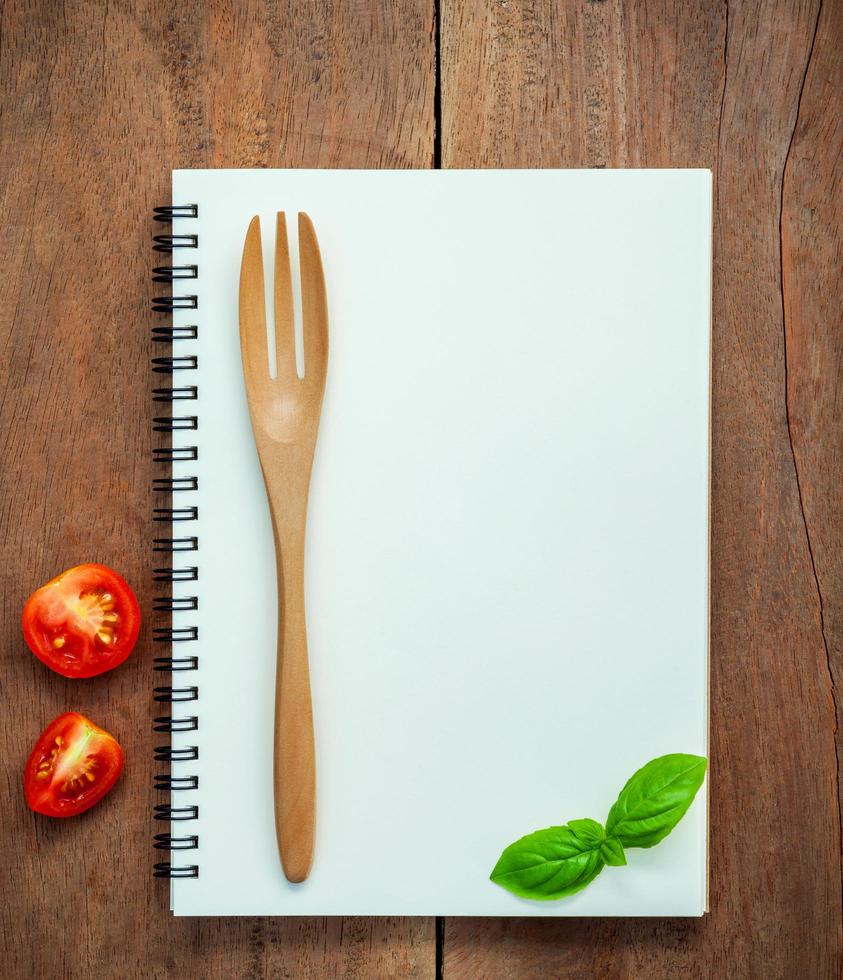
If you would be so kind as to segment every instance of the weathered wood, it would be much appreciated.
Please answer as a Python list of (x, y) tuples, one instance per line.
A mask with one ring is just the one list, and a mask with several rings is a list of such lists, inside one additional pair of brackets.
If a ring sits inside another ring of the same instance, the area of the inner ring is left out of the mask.
[[(566, 4), (509, 0), (481, 5), (443, 0), (443, 166), (708, 166), (716, 171), (714, 314), (711, 711), (711, 913), (702, 920), (446, 920), (444, 976), (455, 977), (837, 977), (841, 966), (841, 876), (834, 705), (829, 662), (840, 678), (839, 621), (841, 570), (839, 487), (839, 326), (831, 328), (840, 255), (839, 147), (839, 14), (824, 13), (812, 51), (819, 3), (794, 3), (622, 2)], [(792, 431), (801, 469), (803, 510), (790, 441), (785, 390), (785, 323)], [(796, 126), (788, 170), (785, 251), (780, 250), (779, 221), (785, 163)], [(823, 637), (815, 563), (823, 592), (829, 655)], [(802, 101), (803, 118), (797, 119), (805, 71), (815, 58)], [(806, 513), (814, 550), (814, 564), (806, 536)], [(786, 301), (783, 319), (782, 259)]]
[(836, 697), (838, 784), (843, 809), (843, 559), (843, 371), (843, 305), (840, 298), (840, 282), (843, 275), (843, 223), (840, 216), (843, 197), (843, 125), (839, 105), (843, 84), (843, 4), (836, 2), (823, 3), (784, 176), (781, 236), (786, 348), (788, 425), (792, 442), (823, 630), (828, 670)]
[[(0, 289), (0, 330), (2, 609), (0, 654), (4, 897), (0, 913), (5, 978), (348, 976), (433, 976), (435, 960), (434, 925), (431, 919), (173, 920), (167, 909), (167, 883), (151, 879), (152, 777), (151, 631), (146, 623), (136, 654), (115, 673), (89, 681), (64, 681), (37, 662), (24, 645), (18, 619), (28, 592), (63, 568), (88, 560), (114, 565), (137, 588), (144, 612), (150, 609), (151, 528), (150, 271), (153, 264), (151, 207), (169, 201), (169, 170), (181, 166), (428, 166), (433, 155), (433, 0), (385, 0), (364, 4), (198, 2), (92, 3), (10, 2), (2, 6), (0, 77), (0, 191), (5, 219), (0, 248), (4, 273)], [(87, 815), (61, 823), (29, 813), (19, 784), (24, 760), (44, 723), (67, 708), (79, 709), (119, 736), (127, 755), (127, 773), (112, 795)]]
[[(434, 156), (434, 0), (374, 0), (341, 4), (255, 2), (78, 4), (8, 0), (0, 14), (0, 168), (4, 226), (0, 296), (0, 539), (4, 860), (10, 900), (0, 908), (5, 977), (432, 976), (435, 960), (432, 922), (406, 919), (170, 920), (164, 884), (151, 879), (150, 634), (145, 628), (137, 655), (110, 677), (74, 683), (49, 674), (24, 647), (17, 622), (25, 595), (61, 568), (88, 559), (113, 564), (132, 580), (149, 610), (150, 411), (147, 396), (150, 206), (166, 200), (173, 166), (429, 166)], [(836, 977), (840, 962), (840, 835), (834, 704), (843, 677), (840, 374), (840, 169), (841, 5), (831, 0), (765, 3), (655, 0), (557, 3), (546, 0), (441, 0), (442, 156), (444, 166), (711, 166), (717, 173), (714, 368), (712, 608), (712, 912), (704, 921), (458, 920), (445, 923), (445, 977)], [(120, 735), (130, 761), (122, 786), (89, 815), (61, 824), (27, 812), (19, 789), (20, 769), (40, 726), (65, 708), (81, 709)]]

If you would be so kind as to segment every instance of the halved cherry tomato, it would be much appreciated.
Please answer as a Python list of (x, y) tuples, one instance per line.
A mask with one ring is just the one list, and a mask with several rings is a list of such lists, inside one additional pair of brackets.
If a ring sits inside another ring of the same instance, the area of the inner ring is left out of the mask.
[(115, 668), (126, 659), (135, 645), (140, 625), (140, 610), (133, 592), (124, 579), (111, 569), (99, 564), (83, 564), (65, 571), (33, 593), (24, 606), (22, 620), (25, 639), (33, 653), (50, 668), (66, 677), (79, 678), (91, 677)]
[(54, 719), (41, 734), (26, 764), (24, 776), (24, 789), (28, 805), (34, 811), (53, 817), (68, 817), (81, 813), (93, 806), (107, 794), (116, 782), (124, 767), (124, 754), (116, 739), (84, 716), (75, 712), (67, 712)]

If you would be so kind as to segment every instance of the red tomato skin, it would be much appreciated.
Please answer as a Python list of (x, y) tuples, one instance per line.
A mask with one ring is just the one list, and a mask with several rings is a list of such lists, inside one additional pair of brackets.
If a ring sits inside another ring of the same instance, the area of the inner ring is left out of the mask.
[[(124, 769), (125, 757), (122, 748), (112, 735), (78, 712), (65, 712), (54, 719), (41, 733), (25, 765), (23, 781), (26, 800), (30, 809), (45, 816), (60, 818), (68, 818), (87, 811), (107, 795), (116, 783)], [(85, 791), (76, 799), (61, 799), (55, 789), (52, 780), (41, 780), (36, 776), (39, 766), (54, 744), (57, 735), (67, 738), (71, 734), (80, 729), (84, 732), (89, 732), (99, 752), (95, 753), (99, 762), (95, 784), (87, 788), (86, 782), (80, 780)]]
[[(113, 669), (125, 661), (135, 647), (141, 620), (139, 604), (130, 586), (118, 573), (106, 566), (94, 563), (88, 563), (67, 569), (32, 593), (23, 607), (22, 626), (25, 640), (33, 654), (53, 671), (69, 678), (89, 678)], [(76, 582), (84, 583), (90, 588), (98, 587), (113, 594), (119, 604), (120, 639), (111, 649), (96, 648), (96, 641), (88, 637), (71, 636), (65, 652), (57, 651), (49, 641), (48, 631), (42, 622), (43, 607), (56, 603), (56, 598), (71, 590)], [(72, 648), (81, 655), (71, 659), (65, 654)], [(92, 658), (87, 654), (95, 648), (100, 655)]]

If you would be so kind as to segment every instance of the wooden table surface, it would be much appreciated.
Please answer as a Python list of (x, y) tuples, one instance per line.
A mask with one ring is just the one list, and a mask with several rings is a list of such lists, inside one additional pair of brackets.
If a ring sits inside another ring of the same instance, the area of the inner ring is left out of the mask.
[[(253, 977), (640, 978), (834, 978), (841, 970), (840, 718), (843, 678), (843, 328), (841, 320), (841, 118), (843, 7), (841, 0), (342, 0), (36, 2), (7, 0), (0, 16), (0, 152), (4, 225), (0, 290), (2, 605), (2, 975), (15, 978)], [(711, 708), (711, 913), (702, 920), (312, 919), (173, 920), (167, 911), (167, 883), (152, 879), (151, 630), (144, 628), (136, 655), (114, 675), (85, 682), (67, 682), (45, 670), (26, 650), (18, 623), (22, 603), (32, 589), (64, 567), (94, 559), (124, 570), (149, 611), (151, 554), (151, 207), (168, 201), (170, 168), (191, 167), (710, 167), (717, 174), (715, 208)], [(108, 800), (78, 820), (59, 823), (30, 814), (19, 790), (22, 763), (44, 722), (72, 706), (118, 731), (129, 756), (125, 780)]]

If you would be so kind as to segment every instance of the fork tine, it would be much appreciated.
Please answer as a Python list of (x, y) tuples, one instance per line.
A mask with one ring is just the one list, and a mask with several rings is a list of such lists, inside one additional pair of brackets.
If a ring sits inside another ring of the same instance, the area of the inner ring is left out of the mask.
[(307, 213), (299, 212), (298, 223), (305, 367), (305, 381), (324, 386), (328, 351), (328, 329), (327, 304), (323, 269), (319, 245), (312, 222)]
[(239, 316), (241, 348), (244, 371), (259, 385), (269, 378), (266, 331), (265, 294), (260, 222), (259, 216), (255, 216), (250, 222), (244, 244), (241, 266), (239, 290)]
[(278, 212), (276, 218), (275, 282), (274, 287), (275, 333), (277, 376), (279, 380), (290, 381), (297, 378), (291, 271), (285, 212)]

